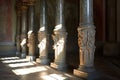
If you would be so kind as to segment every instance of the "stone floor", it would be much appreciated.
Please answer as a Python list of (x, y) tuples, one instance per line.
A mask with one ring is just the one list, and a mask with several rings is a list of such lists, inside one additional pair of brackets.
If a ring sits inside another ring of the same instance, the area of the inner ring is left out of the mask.
[[(73, 75), (70, 71), (68, 74), (68, 72), (62, 72), (54, 69), (49, 66), (41, 65), (35, 62), (30, 62), (26, 59), (20, 59), (17, 57), (1, 57), (0, 60), (0, 80), (85, 80), (81, 78)], [(96, 65), (96, 70), (100, 70), (98, 71), (103, 75), (105, 76), (98, 79), (96, 80), (120, 80), (120, 64), (118, 63), (120, 63), (117, 59), (111, 60), (109, 57), (108, 59), (102, 58), (98, 58), (97, 60), (96, 58), (95, 67)], [(69, 70), (71, 71), (73, 70)]]
[(58, 71), (48, 66), (44, 66), (34, 62), (30, 62), (26, 59), (20, 59), (17, 57), (3, 57), (5, 58), (0, 58), (0, 80), (82, 80), (81, 78), (74, 76), (71, 74), (66, 73), (64, 72)]

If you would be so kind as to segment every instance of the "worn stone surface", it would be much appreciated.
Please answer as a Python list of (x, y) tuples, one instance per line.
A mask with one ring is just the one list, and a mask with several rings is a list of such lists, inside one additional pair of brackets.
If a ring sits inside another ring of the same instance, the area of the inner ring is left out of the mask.
[(68, 73), (61, 72), (54, 69), (48, 66), (44, 66), (33, 62), (30, 62), (26, 59), (20, 59), (17, 57), (2, 57), (4, 58), (0, 58), (0, 80), (84, 80), (78, 77), (75, 77), (75, 76)]

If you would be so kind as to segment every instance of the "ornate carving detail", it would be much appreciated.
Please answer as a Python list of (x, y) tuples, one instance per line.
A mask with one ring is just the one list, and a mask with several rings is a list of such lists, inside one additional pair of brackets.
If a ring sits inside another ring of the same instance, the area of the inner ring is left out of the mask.
[(34, 55), (35, 51), (35, 37), (33, 32), (31, 31), (29, 31), (28, 34), (28, 42), (27, 46), (29, 47), (29, 53), (32, 57)]
[(54, 35), (52, 35), (54, 42), (53, 49), (55, 49), (55, 62), (61, 62), (59, 61), (64, 62), (63, 60), (65, 60), (66, 44), (67, 34), (67, 32), (63, 31), (54, 31)]
[(93, 65), (94, 60), (93, 62), (94, 59), (94, 55), (95, 47), (94, 42), (95, 44), (95, 31), (94, 27), (78, 27), (78, 43), (80, 50), (80, 66), (92, 67)]
[(45, 37), (46, 39), (46, 35), (47, 36), (45, 31), (39, 31), (38, 34), (38, 39), (40, 43)]
[(25, 47), (26, 43), (27, 43), (26, 40), (27, 38), (25, 34), (22, 34), (21, 37), (21, 46), (22, 48)]
[(40, 56), (43, 57), (47, 57), (47, 53), (48, 41), (48, 36), (45, 31), (39, 31), (38, 36), (39, 44), (38, 44)]

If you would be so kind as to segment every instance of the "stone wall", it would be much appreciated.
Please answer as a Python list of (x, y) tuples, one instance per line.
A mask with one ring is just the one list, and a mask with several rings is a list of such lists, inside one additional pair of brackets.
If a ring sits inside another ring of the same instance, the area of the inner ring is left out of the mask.
[(16, 26), (16, 17), (15, 13), (16, 15), (15, 11), (15, 7), (14, 9), (15, 5), (15, 0), (0, 0), (0, 56), (6, 56), (6, 55), (10, 56), (15, 55), (15, 49), (16, 51), (15, 46), (15, 40)]

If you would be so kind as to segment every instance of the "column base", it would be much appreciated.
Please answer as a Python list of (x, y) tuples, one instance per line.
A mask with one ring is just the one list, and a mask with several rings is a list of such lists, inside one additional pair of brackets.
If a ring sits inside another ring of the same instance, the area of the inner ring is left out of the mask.
[(93, 68), (85, 68), (87, 69), (83, 68), (85, 69), (81, 68), (81, 70), (79, 67), (78, 69), (74, 69), (73, 74), (80, 77), (84, 79), (91, 80), (95, 80), (103, 78), (101, 74), (99, 74), (101, 73), (97, 71)]
[(61, 64), (51, 63), (50, 65), (51, 67), (61, 71), (66, 71), (67, 69), (67, 65), (65, 63)]
[(21, 52), (20, 54), (20, 52), (16, 52), (16, 56), (19, 57), (20, 57)]
[(35, 61), (36, 61), (36, 57), (34, 56), (28, 56), (27, 58), (30, 62)]
[(22, 59), (26, 58), (26, 53), (21, 53), (20, 58)]
[(49, 59), (45, 58), (40, 58), (36, 59), (36, 61), (37, 62), (44, 65), (49, 65)]

